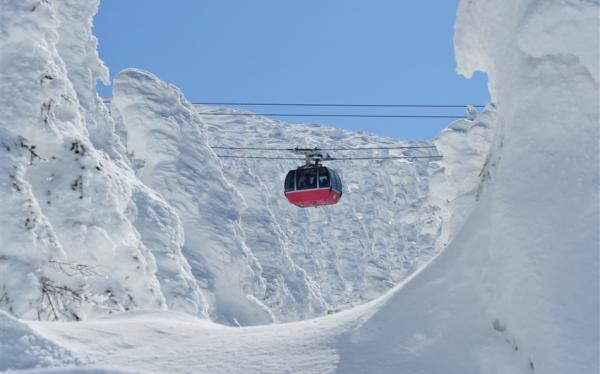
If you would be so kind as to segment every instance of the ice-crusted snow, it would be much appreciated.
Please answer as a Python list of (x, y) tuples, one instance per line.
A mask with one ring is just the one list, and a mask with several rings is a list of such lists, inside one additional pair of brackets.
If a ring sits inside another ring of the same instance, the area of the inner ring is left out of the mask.
[[(98, 2), (62, 2), (58, 5), (44, 1), (1, 2), (0, 77), (5, 84), (1, 84), (2, 125), (0, 129), (3, 206), (0, 216), (0, 264), (1, 270), (0, 307), (20, 317), (38, 319), (81, 319), (87, 316), (139, 308), (164, 308), (189, 304), (183, 310), (197, 312), (201, 294), (192, 278), (186, 261), (181, 255), (182, 230), (176, 213), (160, 196), (141, 183), (126, 162), (125, 149), (114, 131), (114, 123), (95, 92), (95, 79), (103, 72), (95, 51), (95, 41), (89, 29)], [(141, 208), (144, 214), (143, 229), (136, 230), (136, 215)], [(67, 23), (73, 16), (78, 22)]]
[[(233, 328), (173, 311), (138, 311), (78, 322), (25, 322), (0, 311), (2, 352), (0, 370), (60, 366), (67, 372), (198, 372), (485, 373), (598, 373), (599, 341), (599, 133), (598, 33), (600, 4), (596, 1), (461, 0), (454, 39), (459, 73), (469, 75), (477, 70), (488, 73), (493, 104), (472, 120), (457, 121), (441, 133), (435, 143), (445, 157), (424, 186), (433, 194), (415, 211), (427, 214), (427, 206), (440, 207), (436, 212), (444, 221), (431, 239), (432, 248), (447, 245), (444, 250), (394, 288), (371, 302), (328, 316), (293, 323)], [(320, 262), (311, 269), (295, 257), (304, 237), (315, 234), (309, 222), (325, 218), (335, 223), (337, 208), (352, 210), (360, 204), (350, 199), (350, 187), (340, 206), (327, 208), (318, 217), (315, 210), (299, 210), (305, 225), (289, 225), (268, 215), (286, 217), (287, 204), (281, 206), (263, 176), (281, 175), (287, 165), (264, 166), (248, 161), (219, 161), (206, 144), (239, 145), (261, 138), (270, 145), (279, 144), (284, 128), (295, 135), (290, 140), (335, 139), (341, 135), (361, 145), (361, 135), (320, 127), (293, 127), (265, 119), (256, 124), (238, 118), (200, 119), (176, 91), (145, 73), (127, 70), (121, 77), (124, 89), (142, 99), (160, 93), (176, 103), (167, 107), (156, 104), (141, 106), (115, 97), (113, 116), (121, 139), (130, 147), (140, 147), (127, 157), (136, 171), (127, 178), (145, 180), (173, 214), (208, 206), (174, 193), (180, 186), (168, 186), (169, 178), (183, 178), (172, 170), (196, 154), (215, 163), (222, 189), (218, 192), (244, 202), (232, 217), (240, 235), (236, 237), (259, 264), (264, 260), (256, 249), (258, 226), (279, 234), (285, 245), (272, 244), (273, 253), (287, 254), (318, 285)], [(23, 176), (32, 175), (25, 148), (20, 156), (6, 151), (1, 166), (16, 164), (27, 193), (10, 195), (0, 219), (0, 249), (8, 248), (11, 274), (30, 264), (44, 264), (42, 256), (68, 252), (58, 239), (34, 244), (36, 231), (17, 230), (11, 216), (21, 217), (24, 198), (36, 202), (35, 185)], [(22, 53), (4, 40), (0, 44), (0, 78), (19, 76), (3, 57)], [(3, 85), (1, 101), (12, 109), (35, 96), (25, 88), (14, 102)], [(421, 165), (398, 163), (399, 172), (418, 176)], [(50, 217), (39, 215), (42, 228), (63, 228)], [(192, 179), (189, 188), (194, 192), (214, 191)], [(180, 240), (188, 218), (183, 218), (173, 248), (184, 245)], [(162, 136), (172, 148), (151, 153)], [(356, 244), (360, 236), (350, 230), (342, 240)], [(2, 140), (14, 138), (13, 127), (3, 126)], [(182, 149), (174, 140), (197, 144), (197, 150)], [(163, 115), (148, 127), (140, 126), (154, 113)], [(133, 132), (147, 140), (136, 145), (128, 140)], [(145, 212), (138, 210), (127, 219), (145, 220)], [(282, 286), (290, 275), (288, 268), (280, 267)], [(340, 165), (346, 184), (355, 176)], [(148, 92), (139, 84), (147, 80), (156, 87)], [(215, 246), (218, 235), (207, 238), (206, 246)], [(369, 206), (360, 195), (358, 201), (376, 212), (377, 205)], [(204, 290), (209, 299), (216, 296), (210, 288)], [(62, 121), (52, 125), (66, 127), (73, 125)], [(307, 229), (293, 234), (289, 230), (294, 227)], [(36, 257), (27, 257), (36, 244)], [(142, 79), (126, 82), (139, 73)], [(35, 123), (24, 116), (23, 123)], [(31, 212), (42, 210), (34, 204)]]
[[(1, 139), (3, 205), (0, 241), (2, 282), (1, 291), (3, 308), (26, 318), (81, 318), (85, 312), (82, 298), (91, 301), (85, 304), (120, 309), (132, 304), (160, 307), (165, 301), (154, 276), (154, 261), (147, 255), (147, 251), (131, 229), (131, 225), (124, 215), (131, 191), (130, 183), (120, 168), (90, 144), (84, 114), (57, 47), (60, 36), (57, 32), (59, 21), (53, 8), (45, 2), (25, 1), (16, 3), (4, 1), (2, 5), (0, 54), (1, 104), (3, 109)], [(127, 256), (137, 256), (138, 264), (122, 259)], [(81, 270), (74, 269), (81, 264), (94, 264)], [(87, 278), (91, 273), (102, 273), (103, 277)]]
[[(176, 88), (161, 81), (150, 73), (130, 68), (115, 77), (111, 110), (129, 152), (137, 174), (144, 183), (159, 192), (177, 211), (184, 227), (185, 241), (183, 252), (192, 267), (192, 271), (207, 296), (210, 314), (215, 320), (229, 324), (254, 324), (295, 320), (321, 315), (372, 299), (391, 287), (436, 253), (436, 241), (443, 219), (439, 206), (430, 204), (427, 177), (438, 166), (429, 160), (354, 162), (331, 165), (340, 171), (346, 187), (343, 202), (334, 207), (302, 210), (290, 205), (282, 195), (283, 178), (289, 169), (297, 167), (302, 161), (267, 161), (219, 159), (215, 153), (229, 153), (221, 149), (212, 150), (210, 146), (255, 146), (281, 148), (298, 146), (341, 147), (403, 146), (415, 144), (315, 125), (292, 125), (266, 118), (246, 118), (227, 114), (227, 108), (193, 107)], [(418, 155), (435, 154), (435, 150), (379, 151), (380, 155)], [(218, 115), (198, 115), (199, 111)]]
[[(2, 277), (0, 307), (20, 317), (36, 319), (80, 319), (124, 310), (163, 308), (190, 313), (234, 326), (298, 320), (331, 313), (376, 298), (423, 264), (441, 248), (439, 236), (445, 217), (441, 204), (429, 199), (428, 175), (440, 167), (430, 160), (359, 162), (335, 165), (344, 179), (346, 192), (341, 205), (304, 211), (289, 205), (281, 193), (285, 172), (301, 163), (292, 161), (264, 163), (219, 159), (209, 145), (317, 146), (322, 147), (403, 146), (411, 143), (314, 125), (295, 126), (265, 118), (244, 118), (237, 116), (200, 116), (199, 111), (227, 113), (227, 108), (193, 107), (177, 88), (146, 72), (130, 68), (115, 76), (112, 103), (107, 107), (95, 92), (96, 79), (107, 80), (107, 71), (96, 51), (97, 40), (91, 33), (91, 21), (99, 1), (52, 1), (3, 2), (2, 78), (11, 84), (3, 86), (3, 164), (7, 202), (2, 215)], [(370, 152), (362, 155), (435, 154), (435, 150)]]

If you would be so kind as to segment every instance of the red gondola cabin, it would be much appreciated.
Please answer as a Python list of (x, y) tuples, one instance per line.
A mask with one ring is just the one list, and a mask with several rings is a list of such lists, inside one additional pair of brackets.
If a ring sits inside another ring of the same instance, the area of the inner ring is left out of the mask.
[(284, 183), (285, 195), (289, 202), (299, 207), (313, 207), (336, 204), (340, 199), (342, 195), (342, 185), (341, 180), (336, 172), (332, 169), (319, 165), (312, 164), (299, 167), (298, 169), (290, 171), (287, 175)]

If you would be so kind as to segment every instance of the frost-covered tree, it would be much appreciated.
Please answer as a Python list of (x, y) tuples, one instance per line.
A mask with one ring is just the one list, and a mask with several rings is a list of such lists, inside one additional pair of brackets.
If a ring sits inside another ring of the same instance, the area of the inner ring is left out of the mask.
[[(158, 195), (141, 184), (128, 166), (122, 154), (123, 147), (114, 134), (114, 124), (94, 91), (95, 81), (103, 71), (95, 49), (95, 39), (90, 35), (91, 19), (97, 7), (97, 1), (75, 2), (30, 1), (0, 2), (0, 81), (0, 106), (3, 110), (0, 122), (0, 188), (3, 199), (0, 217), (0, 307), (20, 317), (46, 319), (80, 319), (91, 313), (138, 308), (173, 308), (203, 315), (202, 296), (180, 252), (182, 241), (181, 226), (176, 215)], [(136, 227), (139, 209), (156, 214), (145, 220), (146, 231), (153, 230), (153, 236), (145, 238)], [(167, 278), (171, 281), (165, 288), (166, 296), (159, 283)], [(85, 107), (94, 104), (97, 108), (94, 112)]]

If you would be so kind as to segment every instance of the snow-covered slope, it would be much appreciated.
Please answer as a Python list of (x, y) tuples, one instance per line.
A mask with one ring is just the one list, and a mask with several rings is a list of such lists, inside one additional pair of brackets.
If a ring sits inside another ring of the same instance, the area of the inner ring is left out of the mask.
[[(3, 184), (7, 207), (1, 212), (0, 263), (4, 270), (0, 285), (0, 307), (20, 317), (39, 319), (75, 319), (138, 308), (163, 308), (186, 312), (235, 326), (306, 319), (357, 305), (379, 296), (431, 258), (444, 245), (439, 236), (448, 213), (444, 200), (430, 200), (428, 176), (440, 166), (428, 160), (359, 161), (332, 165), (341, 172), (346, 187), (342, 202), (334, 207), (302, 210), (288, 204), (281, 191), (286, 171), (299, 165), (293, 161), (259, 163), (251, 160), (219, 160), (209, 145), (290, 147), (297, 146), (341, 147), (405, 146), (411, 143), (313, 125), (295, 126), (265, 118), (201, 115), (197, 112), (228, 112), (225, 108), (193, 107), (177, 89), (146, 72), (130, 68), (115, 77), (113, 102), (108, 108), (95, 92), (95, 81), (107, 79), (107, 71), (96, 51), (97, 40), (91, 33), (91, 20), (99, 1), (32, 1), (2, 2), (2, 81), (2, 104)], [(434, 150), (364, 152), (359, 156), (433, 154)]]
[[(0, 369), (55, 365), (94, 368), (107, 372), (124, 370), (231, 373), (236, 372), (451, 373), (597, 373), (599, 368), (599, 197), (599, 129), (598, 32), (600, 3), (593, 1), (462, 0), (456, 26), (455, 45), (459, 71), (467, 76), (477, 69), (489, 73), (490, 89), (496, 107), (472, 121), (456, 122), (436, 140), (444, 155), (444, 163), (431, 180), (431, 190), (440, 192), (436, 199), (452, 200), (439, 213), (446, 214), (452, 225), (443, 229), (439, 243), (450, 242), (440, 254), (385, 295), (373, 301), (333, 315), (299, 322), (257, 327), (227, 327), (179, 313), (165, 311), (137, 312), (77, 323), (23, 322), (1, 313), (0, 335), (10, 354), (1, 358)], [(250, 165), (240, 161), (232, 166), (252, 170)], [(241, 197), (257, 195), (240, 187)], [(224, 172), (224, 180), (235, 186), (234, 180)], [(211, 141), (220, 135), (209, 130)], [(462, 145), (453, 145), (453, 139), (461, 139)], [(239, 212), (241, 228), (244, 214)]]
[[(0, 80), (0, 105), (2, 109), (0, 132), (0, 172), (3, 207), (0, 213), (0, 307), (20, 317), (39, 319), (81, 319), (87, 316), (139, 308), (170, 308), (197, 313), (200, 292), (180, 251), (182, 230), (175, 212), (160, 197), (137, 179), (123, 156), (125, 148), (114, 133), (114, 123), (95, 92), (95, 79), (105, 73), (95, 51), (95, 39), (90, 35), (91, 20), (98, 2), (61, 2), (57, 5), (46, 1), (2, 1), (0, 5)], [(136, 215), (141, 209), (144, 213), (143, 224), (148, 236), (141, 230)]]
[[(481, 173), (481, 193), (472, 213), (446, 250), (415, 278), (400, 289), (359, 328), (347, 334), (348, 343), (342, 344), (339, 371), (346, 372), (376, 371), (384, 372), (509, 373), (596, 373), (599, 369), (599, 218), (598, 179), (599, 167), (598, 46), (599, 4), (594, 2), (548, 1), (490, 1), (462, 1), (458, 13), (455, 42), (459, 71), (468, 76), (476, 69), (489, 73), (491, 94), (498, 107), (493, 144), (485, 167)], [(551, 38), (557, 32), (561, 38)]]
[[(435, 245), (443, 218), (439, 207), (428, 200), (428, 174), (438, 167), (429, 160), (367, 161), (342, 163), (333, 166), (339, 170), (346, 186), (343, 200), (338, 206), (303, 210), (289, 204), (282, 194), (283, 178), (289, 169), (297, 167), (299, 162), (218, 159), (210, 146), (242, 147), (246, 146), (288, 148), (297, 146), (342, 147), (404, 146), (413, 144), (361, 133), (354, 133), (322, 126), (291, 125), (266, 118), (227, 116), (227, 109), (191, 106), (176, 88), (162, 82), (150, 73), (132, 69), (120, 73), (115, 79), (111, 110), (141, 181), (161, 193), (177, 211), (183, 222), (185, 235), (184, 254), (192, 266), (192, 272), (209, 299), (210, 314), (215, 320), (229, 324), (254, 324), (302, 319), (324, 314), (372, 299), (391, 287), (437, 253)], [(435, 154), (434, 150), (420, 150), (379, 152), (383, 155)], [(214, 112), (221, 115), (199, 115)]]

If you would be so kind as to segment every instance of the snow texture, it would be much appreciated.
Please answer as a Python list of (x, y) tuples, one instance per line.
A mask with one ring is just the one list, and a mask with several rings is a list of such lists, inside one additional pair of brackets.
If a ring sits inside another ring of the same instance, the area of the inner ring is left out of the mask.
[[(257, 162), (253, 160), (219, 160), (209, 145), (230, 146), (293, 147), (297, 145), (328, 147), (343, 145), (349, 147), (415, 145), (365, 134), (357, 134), (321, 126), (296, 126), (264, 118), (247, 118), (223, 115), (228, 113), (226, 109), (192, 106), (176, 88), (161, 81), (150, 73), (129, 68), (115, 77), (111, 112), (116, 119), (139, 178), (148, 186), (159, 192), (176, 210), (183, 223), (185, 239), (183, 252), (192, 267), (192, 273), (209, 299), (209, 313), (214, 320), (225, 323), (247, 325), (303, 319), (332, 312), (379, 296), (436, 253), (435, 244), (441, 224), (440, 208), (429, 204), (427, 178), (436, 165), (427, 160), (407, 161), (354, 162), (334, 165), (344, 178), (347, 192), (342, 203), (335, 207), (301, 210), (289, 204), (282, 195), (283, 178), (289, 169), (297, 167), (300, 162)], [(435, 154), (435, 150), (426, 150), (387, 151), (383, 155)], [(198, 111), (221, 114), (212, 116), (198, 115)], [(381, 205), (382, 200), (391, 202), (390, 206)], [(357, 242), (347, 242), (352, 237), (359, 238)]]
[[(440, 166), (431, 160), (359, 161), (334, 166), (343, 176), (346, 194), (339, 206), (301, 210), (289, 204), (282, 195), (283, 176), (302, 162), (289, 161), (260, 163), (247, 160), (220, 160), (209, 145), (239, 146), (254, 145), (281, 147), (305, 146), (340, 147), (430, 145), (425, 142), (411, 143), (314, 125), (295, 126), (265, 118), (198, 115), (199, 111), (225, 114), (230, 109), (192, 106), (177, 88), (142, 70), (128, 69), (115, 76), (112, 103), (107, 107), (94, 91), (97, 79), (107, 81), (107, 70), (96, 52), (97, 40), (91, 33), (91, 21), (99, 2), (70, 0), (61, 2), (33, 1), (18, 3), (2, 2), (5, 17), (2, 49), (3, 79), (13, 84), (3, 86), (4, 122), (2, 129), (4, 184), (7, 202), (2, 215), (0, 307), (23, 319), (81, 319), (134, 309), (167, 309), (185, 312), (231, 325), (249, 325), (298, 320), (331, 313), (368, 301), (384, 293), (431, 258), (441, 247), (438, 238), (445, 220), (441, 204), (429, 200), (428, 176)], [(402, 155), (435, 154), (435, 150), (375, 151), (361, 155)]]
[[(75, 323), (19, 320), (0, 311), (2, 343), (0, 370), (63, 367), (65, 372), (133, 372), (456, 373), (598, 373), (599, 347), (599, 131), (598, 30), (600, 23), (600, 5), (597, 1), (461, 0), (455, 30), (456, 69), (467, 77), (477, 70), (487, 73), (493, 104), (444, 130), (434, 142), (445, 158), (437, 165), (403, 162), (393, 164), (397, 171), (380, 179), (383, 168), (338, 167), (348, 187), (340, 205), (317, 210), (291, 208), (276, 197), (286, 165), (267, 166), (250, 160), (220, 161), (208, 145), (251, 145), (259, 139), (271, 146), (284, 141), (328, 145), (341, 139), (352, 144), (372, 144), (374, 137), (316, 126), (291, 126), (267, 119), (245, 120), (234, 116), (200, 117), (176, 89), (139, 70), (127, 70), (115, 79), (115, 97), (111, 109), (118, 138), (97, 136), (98, 145), (121, 141), (131, 154), (110, 154), (86, 141), (85, 112), (77, 103), (57, 105), (44, 124), (44, 97), (64, 91), (76, 97), (55, 46), (56, 19), (51, 6), (43, 1), (34, 9), (1, 1), (0, 79), (14, 83), (12, 90), (1, 85), (0, 105), (8, 109), (6, 117), (22, 126), (0, 126), (2, 185), (7, 197), (0, 219), (0, 248), (4, 290), (14, 290), (3, 308), (20, 317), (33, 319), (40, 279), (54, 277), (71, 287), (73, 280), (83, 278), (93, 290), (93, 277), (66, 276), (47, 262), (54, 256), (67, 259), (90, 256), (62, 238), (78, 231), (40, 201), (47, 172), (74, 174), (73, 160), (55, 166), (48, 156), (73, 157), (60, 141), (80, 133), (89, 162), (101, 160), (113, 178), (93, 177), (98, 192), (112, 191), (91, 210), (86, 199), (96, 198), (100, 193), (67, 202), (59, 197), (57, 205), (74, 215), (81, 208), (91, 217), (87, 226), (121, 243), (125, 239), (112, 233), (135, 233), (126, 244), (144, 256), (134, 286), (117, 278), (132, 265), (129, 258), (106, 259), (102, 263), (115, 268), (102, 282), (129, 286), (137, 299), (161, 305), (153, 310), (122, 313)], [(372, 279), (395, 279), (399, 284), (370, 302), (327, 316), (295, 322), (262, 326), (230, 327), (193, 316), (189, 310), (167, 311), (170, 292), (161, 291), (164, 302), (139, 284), (164, 290), (172, 277), (160, 271), (169, 267), (154, 255), (163, 242), (178, 260), (177, 272), (199, 283), (203, 296), (194, 305), (223, 320), (245, 316), (247, 323), (308, 317), (318, 298), (310, 299), (305, 291), (311, 289), (328, 304), (346, 305), (382, 286)], [(363, 258), (345, 263), (364, 239), (373, 258), (390, 255), (372, 244), (393, 239), (404, 250), (407, 237), (417, 237), (418, 253), (409, 258), (414, 268), (397, 278), (373, 270)], [(165, 213), (157, 213), (156, 233), (144, 224), (147, 212), (131, 199), (133, 188), (111, 186), (143, 185)], [(102, 240), (78, 236), (101, 258), (115, 253)], [(35, 81), (50, 61), (59, 69), (49, 89)], [(390, 226), (409, 233), (382, 238), (381, 225), (369, 226), (386, 215)], [(354, 250), (316, 245), (318, 239), (331, 234)], [(397, 214), (388, 215), (395, 187), (416, 206), (399, 200)], [(286, 299), (289, 294), (301, 301), (278, 309), (273, 301)], [(365, 191), (365, 182), (384, 203), (352, 191)], [(358, 280), (366, 280), (354, 293), (345, 287)], [(170, 241), (162, 234), (170, 224), (176, 228)], [(352, 277), (329, 271), (357, 268)], [(37, 221), (30, 230), (26, 225), (24, 211)], [(229, 276), (218, 273), (229, 271), (241, 277), (223, 285)], [(216, 184), (189, 175), (213, 178)], [(227, 220), (212, 214), (225, 211)], [(69, 189), (58, 181), (51, 187)], [(118, 305), (127, 305), (116, 292)], [(401, 177), (412, 176), (412, 185)], [(27, 66), (14, 67), (16, 60)]]
[[(196, 312), (202, 307), (200, 290), (192, 278), (187, 262), (181, 255), (182, 229), (174, 210), (155, 193), (140, 182), (126, 162), (124, 147), (114, 132), (114, 123), (95, 92), (95, 78), (107, 73), (98, 59), (90, 29), (97, 2), (71, 2), (23, 1), (18, 3), (3, 1), (1, 5), (0, 62), (0, 77), (3, 82), (0, 97), (3, 114), (0, 129), (0, 180), (4, 201), (0, 217), (0, 307), (19, 317), (37, 319), (82, 319), (90, 316), (140, 308), (168, 308)], [(144, 214), (144, 230), (136, 230), (137, 214), (141, 208)], [(77, 22), (66, 22), (76, 17)]]

